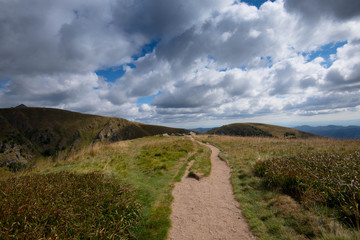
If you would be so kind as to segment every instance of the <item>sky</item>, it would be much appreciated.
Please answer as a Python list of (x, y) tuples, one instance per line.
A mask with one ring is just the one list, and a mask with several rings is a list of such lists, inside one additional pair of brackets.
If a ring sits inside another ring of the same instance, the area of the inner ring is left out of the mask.
[(335, 124), (342, 125), (360, 125), (360, 0), (277, 0), (273, 1), (253, 0), (242, 1), (238, 0), (81, 0), (0, 0), (0, 108), (6, 108), (23, 104), (33, 107), (50, 107), (98, 115), (120, 117), (139, 122), (177, 127), (212, 127), (237, 122), (261, 122), (286, 126)]

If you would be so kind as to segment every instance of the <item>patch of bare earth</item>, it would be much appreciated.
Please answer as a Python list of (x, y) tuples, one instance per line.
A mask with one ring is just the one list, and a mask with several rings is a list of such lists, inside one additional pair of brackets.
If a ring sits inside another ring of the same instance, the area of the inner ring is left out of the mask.
[(202, 239), (206, 240), (215, 239), (245, 239), (255, 239), (250, 230), (234, 198), (233, 191), (230, 181), (230, 169), (227, 164), (218, 158), (219, 150), (215, 146), (207, 145), (212, 150), (211, 159), (212, 169), (209, 177), (203, 178), (199, 181), (193, 178), (187, 177), (188, 171), (185, 174), (181, 182), (176, 183), (173, 191), (174, 201), (172, 205), (172, 213), (170, 218), (172, 222), (172, 226), (169, 235), (169, 240), (187, 240), (194, 239), (198, 240)]

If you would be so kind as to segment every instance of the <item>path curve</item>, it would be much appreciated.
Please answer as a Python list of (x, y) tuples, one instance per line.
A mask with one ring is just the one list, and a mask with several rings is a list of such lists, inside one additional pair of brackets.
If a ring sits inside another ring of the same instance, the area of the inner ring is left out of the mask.
[(172, 213), (170, 217), (172, 224), (169, 234), (169, 240), (204, 240), (219, 239), (224, 240), (255, 239), (250, 230), (234, 198), (233, 191), (230, 181), (230, 169), (226, 163), (219, 159), (218, 155), (220, 151), (215, 147), (211, 145), (202, 143), (197, 141), (197, 142), (210, 148), (212, 152), (211, 157), (211, 161), (212, 167), (210, 177), (203, 178), (199, 181), (193, 178), (187, 178), (188, 170), (184, 175), (181, 182), (176, 183), (173, 192), (174, 200), (172, 204)]

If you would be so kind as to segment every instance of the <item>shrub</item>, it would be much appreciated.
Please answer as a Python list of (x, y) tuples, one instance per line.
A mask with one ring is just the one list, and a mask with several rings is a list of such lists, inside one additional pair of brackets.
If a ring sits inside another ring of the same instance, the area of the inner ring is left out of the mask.
[[(15, 172), (22, 171), (20, 170), (26, 169), (27, 165), (26, 163), (18, 161), (13, 161), (15, 162), (11, 162), (7, 164), (4, 165), (7, 166), (10, 171)], [(1, 167), (1, 163), (0, 165)]]

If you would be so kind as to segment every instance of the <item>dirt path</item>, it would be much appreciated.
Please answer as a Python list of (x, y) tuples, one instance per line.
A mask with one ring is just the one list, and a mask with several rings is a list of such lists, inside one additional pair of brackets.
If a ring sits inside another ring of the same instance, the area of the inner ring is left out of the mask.
[(250, 231), (248, 226), (243, 217), (241, 211), (238, 207), (238, 203), (234, 199), (232, 187), (230, 181), (230, 170), (226, 163), (218, 158), (219, 150), (215, 146), (207, 145), (212, 151), (211, 157), (212, 169), (210, 176), (202, 179), (199, 181), (193, 178), (186, 178), (188, 172), (186, 172), (181, 182), (176, 183), (173, 191), (174, 201), (172, 205), (172, 213), (170, 218), (172, 222), (172, 228), (170, 229), (169, 240), (189, 240), (194, 239), (198, 240), (225, 239), (255, 239)]

